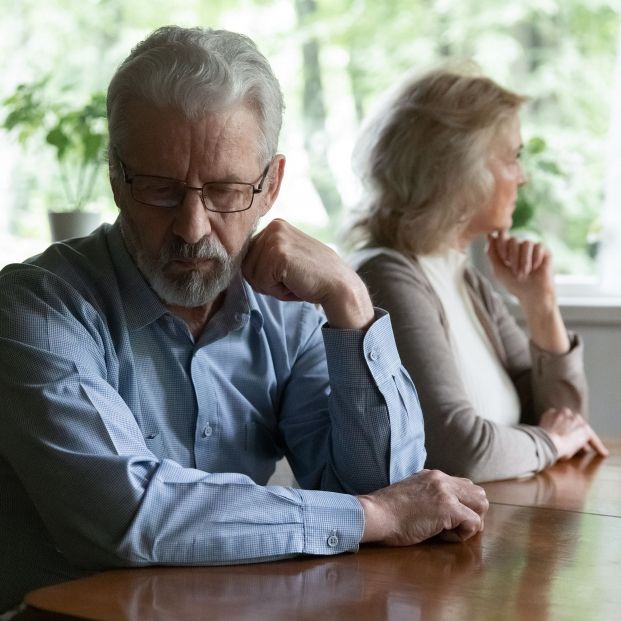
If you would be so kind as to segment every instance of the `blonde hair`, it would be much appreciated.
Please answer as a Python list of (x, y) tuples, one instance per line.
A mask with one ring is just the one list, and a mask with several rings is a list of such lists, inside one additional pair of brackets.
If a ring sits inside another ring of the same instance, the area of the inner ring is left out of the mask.
[(477, 209), (488, 201), (493, 190), (493, 178), (488, 168), (489, 153), (493, 139), (525, 100), (523, 96), (504, 89), (488, 78), (454, 69), (441, 68), (420, 77), (409, 76), (365, 124), (355, 149), (354, 165), (366, 191), (366, 196), (360, 207), (360, 213), (350, 232), (354, 240), (367, 245), (388, 246), (410, 255), (428, 254), (449, 246)]

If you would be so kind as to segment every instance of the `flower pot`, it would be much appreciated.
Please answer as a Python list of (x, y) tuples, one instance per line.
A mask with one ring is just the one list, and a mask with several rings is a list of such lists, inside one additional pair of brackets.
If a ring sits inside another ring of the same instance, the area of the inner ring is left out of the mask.
[(98, 226), (100, 219), (100, 215), (92, 212), (76, 211), (69, 211), (65, 212), (49, 212), (49, 221), (53, 241), (58, 241), (68, 239), (74, 237), (82, 237), (88, 235)]

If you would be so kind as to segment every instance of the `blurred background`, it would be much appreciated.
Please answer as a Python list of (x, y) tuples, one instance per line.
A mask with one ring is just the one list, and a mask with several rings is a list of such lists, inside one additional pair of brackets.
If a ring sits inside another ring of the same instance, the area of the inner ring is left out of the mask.
[(621, 221), (618, 185), (621, 181), (621, 75), (619, 68), (619, 2), (610, 0), (516, 0), (508, 4), (492, 0), (172, 0), (18, 0), (0, 0), (0, 52), (3, 62), (0, 83), (0, 264), (21, 260), (44, 249), (51, 240), (47, 212), (78, 209), (96, 213), (100, 220), (112, 222), (117, 215), (106, 178), (104, 92), (115, 68), (135, 44), (157, 26), (168, 24), (212, 26), (244, 32), (255, 40), (272, 65), (281, 82), (287, 106), (280, 150), (288, 156), (287, 173), (280, 199), (270, 217), (283, 217), (338, 248), (338, 230), (356, 204), (361, 189), (351, 171), (351, 152), (359, 125), (378, 97), (407, 71), (428, 69), (444, 61), (475, 61), (489, 77), (531, 98), (523, 110), (524, 164), (531, 181), (522, 189), (514, 223), (524, 234), (542, 238), (552, 248), (561, 287), (580, 295), (621, 294)]

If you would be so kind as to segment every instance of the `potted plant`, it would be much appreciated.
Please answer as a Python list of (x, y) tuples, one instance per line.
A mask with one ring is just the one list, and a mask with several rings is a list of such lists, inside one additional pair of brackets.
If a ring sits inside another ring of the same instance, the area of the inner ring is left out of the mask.
[(19, 141), (23, 144), (36, 140), (41, 141), (53, 148), (58, 165), (60, 181), (67, 209), (49, 212), (53, 240), (57, 240), (88, 234), (99, 223), (99, 215), (88, 210), (89, 203), (93, 197), (96, 177), (104, 160), (104, 148), (107, 138), (105, 96), (103, 92), (93, 92), (86, 103), (76, 107), (62, 100), (49, 104), (44, 98), (48, 77), (29, 84), (20, 84), (13, 93), (2, 102), (7, 113), (2, 125), (6, 130), (17, 132)]

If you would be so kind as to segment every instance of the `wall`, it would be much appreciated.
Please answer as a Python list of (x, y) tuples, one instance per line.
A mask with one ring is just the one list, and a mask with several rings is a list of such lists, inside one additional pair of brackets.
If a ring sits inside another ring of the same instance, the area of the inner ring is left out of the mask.
[(613, 303), (585, 306), (566, 304), (562, 306), (562, 311), (567, 327), (580, 333), (585, 343), (585, 367), (590, 389), (590, 408), (591, 424), (600, 436), (621, 436), (621, 304), (617, 301)]

